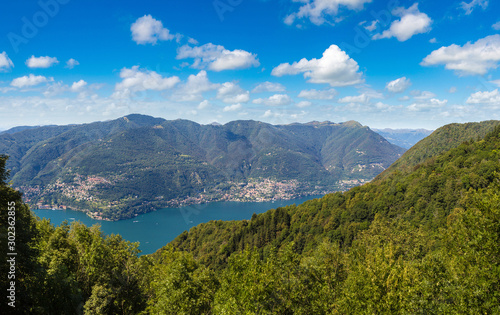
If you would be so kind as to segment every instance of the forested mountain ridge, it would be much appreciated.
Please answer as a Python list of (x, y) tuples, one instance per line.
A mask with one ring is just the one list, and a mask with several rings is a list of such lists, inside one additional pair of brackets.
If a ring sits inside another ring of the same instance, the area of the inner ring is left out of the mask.
[[(487, 146), (485, 139), (479, 142), (465, 143), (443, 153), (433, 153), (418, 165), (411, 167), (391, 167), (372, 182), (345, 192), (330, 194), (320, 199), (308, 201), (301, 205), (284, 207), (253, 216), (250, 221), (225, 222), (215, 221), (202, 224), (182, 234), (171, 243), (176, 248), (190, 251), (204, 263), (211, 267), (224, 265), (231, 254), (242, 249), (255, 247), (264, 250), (270, 247), (279, 247), (294, 242), (294, 249), (300, 253), (310, 251), (325, 239), (336, 242), (343, 246), (350, 246), (358, 233), (369, 228), (376, 215), (382, 215), (388, 218), (403, 218), (413, 224), (430, 228), (444, 225), (448, 216), (462, 201), (463, 196), (470, 190), (476, 190), (485, 188), (492, 184), (500, 169), (499, 156), (500, 148), (496, 136), (490, 136)], [(427, 143), (440, 143), (453, 129), (457, 133), (471, 126), (455, 124), (442, 127), (448, 132), (442, 133), (439, 128)], [(495, 126), (490, 122), (476, 124), (474, 130), (492, 130)], [(430, 147), (427, 152), (442, 152), (438, 148)], [(410, 150), (403, 156), (411, 160)], [(471, 136), (472, 141), (477, 137)]]
[(494, 120), (487, 121), (459, 124), (458, 123), (446, 125), (436, 130), (429, 136), (423, 139), (411, 148), (387, 170), (379, 176), (383, 176), (390, 173), (395, 169), (410, 168), (427, 159), (453, 148), (466, 141), (481, 139), (485, 137), (494, 127), (499, 125), (500, 121)]
[[(22, 258), (16, 266), (16, 309), (7, 306), (8, 299), (0, 299), (0, 309), (6, 314), (496, 314), (500, 311), (500, 126), (481, 139), (473, 139), (432, 157), (411, 168), (394, 169), (390, 174), (344, 193), (335, 193), (300, 205), (275, 209), (240, 222), (210, 222), (194, 228), (155, 254), (138, 258), (137, 244), (132, 244), (115, 235), (103, 236), (98, 226), (89, 228), (78, 222), (54, 227), (46, 220), (35, 219), (21, 199), (21, 195), (6, 184), (5, 157), (0, 158), (0, 235), (7, 235), (7, 205), (15, 202), (17, 251)], [(10, 266), (6, 259), (0, 261), (0, 269), (5, 275)], [(5, 277), (1, 277), (0, 286), (6, 292), (10, 284)], [(7, 242), (0, 242), (5, 253)]]
[(339, 190), (370, 180), (397, 159), (404, 150), (391, 144), (370, 129), (355, 122), (338, 123), (324, 122), (313, 122), (306, 124), (275, 125), (254, 121), (236, 121), (221, 125), (202, 125), (186, 120), (169, 121), (142, 115), (130, 115), (113, 121), (79, 125), (41, 127), (0, 134), (0, 151), (10, 156), (9, 162), (14, 186), (20, 188), (31, 205), (54, 207), (62, 205), (89, 211), (95, 217), (107, 219), (127, 218), (162, 207), (187, 202), (204, 202), (231, 198), (235, 200), (260, 200)]

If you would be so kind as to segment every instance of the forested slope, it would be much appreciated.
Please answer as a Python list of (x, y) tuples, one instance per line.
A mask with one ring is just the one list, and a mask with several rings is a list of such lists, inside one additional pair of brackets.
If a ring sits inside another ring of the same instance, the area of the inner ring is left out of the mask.
[[(138, 257), (137, 245), (124, 241), (118, 236), (103, 236), (98, 227), (88, 228), (77, 222), (55, 228), (46, 221), (36, 220), (21, 201), (20, 195), (6, 184), (5, 158), (0, 158), (1, 238), (6, 236), (6, 202), (14, 199), (18, 213), (19, 254), (23, 257), (16, 275), (19, 308), (17, 314), (345, 314), (500, 314), (500, 164), (500, 126), (482, 138), (468, 141), (434, 156), (414, 166), (396, 169), (373, 182), (343, 193), (336, 193), (296, 206), (284, 207), (253, 216), (251, 220), (235, 222), (210, 222), (196, 227), (153, 255)], [(2, 298), (1, 310), (8, 314), (13, 312)], [(0, 267), (5, 273), (9, 268), (6, 260), (2, 260)], [(0, 284), (7, 288), (6, 278), (2, 278)]]
[[(191, 251), (204, 262), (211, 266), (224, 263), (228, 256), (235, 251), (246, 248), (274, 246), (278, 247), (293, 241), (298, 252), (309, 251), (325, 239), (349, 246), (360, 231), (367, 229), (377, 214), (390, 218), (403, 218), (414, 225), (436, 228), (445, 224), (447, 217), (460, 202), (464, 195), (471, 189), (475, 190), (484, 188), (490, 185), (500, 168), (496, 146), (495, 137), (477, 142), (468, 142), (444, 153), (436, 155), (415, 166), (392, 167), (372, 182), (352, 189), (347, 192), (330, 194), (322, 198), (306, 202), (301, 205), (275, 209), (253, 217), (251, 221), (227, 222), (209, 222), (195, 227), (179, 236), (172, 244), (178, 248)], [(451, 129), (463, 130), (464, 125), (445, 126), (446, 134), (439, 131), (426, 142), (433, 143), (443, 143)], [(492, 125), (488, 122), (480, 126), (479, 130), (493, 129)], [(413, 160), (412, 152), (407, 152), (402, 159)], [(444, 151), (433, 146), (428, 152)], [(424, 145), (418, 147), (424, 149)]]

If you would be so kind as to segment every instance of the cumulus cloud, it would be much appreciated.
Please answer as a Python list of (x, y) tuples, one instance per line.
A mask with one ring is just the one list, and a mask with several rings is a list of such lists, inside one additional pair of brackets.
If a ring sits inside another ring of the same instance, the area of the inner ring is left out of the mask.
[(309, 89), (311, 90), (303, 90), (299, 93), (298, 97), (309, 99), (320, 100), (332, 100), (337, 95), (337, 91), (335, 89), (319, 90), (313, 89)]
[(279, 83), (275, 83), (267, 81), (262, 83), (261, 83), (255, 87), (252, 91), (253, 93), (272, 92), (282, 92), (286, 90), (285, 86)]
[(197, 107), (197, 109), (201, 110), (209, 108), (211, 105), (209, 101), (207, 100), (203, 100)]
[(0, 54), (0, 72), (4, 72), (9, 70), (14, 67), (14, 65), (12, 61), (8, 56), (6, 52), (5, 51)]
[(256, 54), (253, 54), (244, 50), (236, 49), (231, 51), (226, 49), (220, 45), (216, 45), (209, 43), (204, 45), (192, 47), (188, 45), (181, 46), (177, 51), (177, 59), (186, 59), (190, 58), (194, 59), (193, 68), (205, 69), (206, 68), (210, 70), (217, 71), (241, 69), (244, 69), (252, 67), (256, 67), (260, 65)]
[(500, 106), (500, 93), (498, 89), (496, 89), (492, 91), (481, 91), (471, 94), (469, 98), (465, 101), (469, 104), (478, 104), (491, 105)]
[(288, 95), (284, 94), (276, 94), (266, 98), (260, 98), (253, 100), (254, 105), (255, 104), (263, 104), (269, 106), (280, 106), (289, 105), (292, 101), (290, 97)]
[(405, 77), (404, 77), (391, 81), (386, 84), (386, 89), (391, 92), (394, 93), (400, 93), (404, 92), (407, 88), (411, 86), (411, 81)]
[(173, 93), (172, 98), (177, 101), (203, 101), (203, 93), (209, 91), (214, 90), (220, 87), (220, 85), (212, 83), (208, 78), (206, 71), (202, 70), (198, 74), (194, 75), (190, 75), (185, 83), (183, 84)]
[(284, 21), (287, 25), (291, 25), (298, 19), (308, 19), (313, 23), (317, 25), (323, 24), (326, 22), (331, 23), (332, 17), (336, 17), (341, 9), (356, 10), (361, 10), (365, 3), (371, 2), (371, 0), (293, 0), (293, 2), (299, 2), (303, 3), (300, 7), (298, 11), (287, 16)]
[(371, 38), (375, 39), (379, 39), (395, 37), (402, 42), (408, 40), (414, 35), (429, 32), (431, 29), (432, 19), (426, 14), (419, 11), (417, 2), (408, 9), (402, 7), (394, 9), (392, 12), (393, 15), (401, 17), (400, 19), (392, 22), (390, 28), (380, 34), (376, 34)]
[(227, 82), (222, 84), (217, 92), (217, 98), (222, 100), (223, 102), (231, 104), (234, 103), (247, 103), (250, 99), (250, 95), (249, 91), (244, 90), (236, 84), (231, 82)]
[(26, 65), (30, 68), (48, 68), (55, 64), (59, 63), (59, 61), (54, 57), (45, 56), (41, 57), (36, 57), (33, 55), (26, 61)]
[(333, 86), (347, 86), (357, 84), (363, 82), (362, 73), (358, 72), (359, 66), (356, 61), (351, 58), (336, 45), (331, 45), (323, 54), (322, 58), (318, 59), (314, 58), (310, 60), (304, 58), (299, 61), (292, 64), (287, 63), (283, 63), (279, 65), (272, 70), (272, 75), (280, 77), (284, 75), (295, 75), (303, 72), (304, 78), (309, 78), (308, 82), (313, 83), (327, 83)]
[(73, 92), (80, 92), (87, 86), (87, 82), (83, 80), (79, 80), (79, 81), (73, 83), (70, 89)]
[(41, 75), (37, 76), (33, 75), (34, 74), (30, 74), (27, 76), (19, 77), (12, 80), (12, 81), (10, 85), (14, 87), (21, 88), (29, 87), (48, 82), (54, 80), (51, 78), (47, 78)]
[(176, 76), (168, 77), (164, 77), (154, 71), (142, 70), (137, 66), (133, 66), (131, 69), (123, 68), (120, 72), (121, 82), (115, 85), (115, 92), (113, 93), (113, 97), (118, 98), (127, 98), (134, 95), (136, 92), (150, 90), (160, 91), (169, 89), (175, 86), (181, 80)]
[(433, 109), (440, 108), (444, 106), (448, 103), (448, 100), (441, 100), (435, 98), (417, 103), (413, 103), (406, 108), (410, 111), (416, 112), (423, 111), (427, 111)]
[(495, 30), (500, 30), (500, 21), (498, 22), (496, 22), (496, 23), (492, 25), (492, 28)]
[(130, 29), (132, 33), (132, 39), (138, 44), (156, 44), (159, 40), (162, 41), (171, 40), (176, 37), (166, 28), (164, 28), (162, 22), (153, 18), (151, 15), (144, 15), (143, 17), (139, 18), (132, 24)]
[(224, 107), (223, 110), (223, 112), (227, 112), (240, 110), (242, 107), (242, 105), (240, 104), (232, 104), (234, 105), (229, 105)]
[(463, 2), (460, 3), (460, 7), (464, 10), (466, 15), (470, 15), (476, 7), (481, 7), (483, 10), (487, 8), (488, 4), (488, 0), (473, 0), (469, 3)]
[(69, 69), (73, 69), (76, 66), (81, 64), (76, 60), (72, 58), (70, 59), (66, 62), (66, 66), (65, 67)]
[(367, 104), (370, 100), (370, 96), (364, 93), (361, 94), (356, 96), (347, 96), (338, 100), (339, 103), (360, 103)]
[(496, 69), (500, 60), (500, 35), (496, 34), (478, 40), (474, 43), (468, 42), (463, 46), (453, 45), (442, 47), (434, 51), (422, 60), (421, 65), (428, 66), (444, 64), (446, 69), (454, 70), (460, 75), (482, 75), (487, 73), (491, 69)]

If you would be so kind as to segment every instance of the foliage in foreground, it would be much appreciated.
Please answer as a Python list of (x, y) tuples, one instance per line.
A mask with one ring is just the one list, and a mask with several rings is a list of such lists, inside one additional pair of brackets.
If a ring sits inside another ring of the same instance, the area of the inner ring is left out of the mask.
[[(295, 207), (283, 208), (253, 217), (251, 221), (227, 223), (214, 222), (200, 227), (187, 234), (155, 255), (138, 257), (137, 245), (124, 241), (118, 236), (103, 236), (98, 227), (86, 227), (79, 223), (65, 224), (55, 228), (45, 220), (36, 220), (21, 202), (20, 195), (5, 184), (4, 158), (0, 160), (2, 201), (14, 198), (18, 204), (19, 238), (23, 240), (18, 252), (23, 258), (18, 270), (19, 314), (264, 314), (500, 314), (500, 174), (498, 170), (500, 158), (500, 127), (481, 141), (467, 143), (428, 160), (407, 171), (396, 171), (383, 179), (342, 194), (335, 194)], [(1, 233), (6, 234), (3, 207)], [(2, 259), (0, 266), (3, 272), (8, 267)], [(1, 310), (10, 310), (2, 299)], [(1, 278), (2, 289), (6, 280)]]

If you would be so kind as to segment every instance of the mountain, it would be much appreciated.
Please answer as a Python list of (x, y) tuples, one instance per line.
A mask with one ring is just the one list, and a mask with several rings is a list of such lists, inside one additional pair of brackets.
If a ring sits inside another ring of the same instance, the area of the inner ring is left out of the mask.
[(411, 148), (387, 170), (378, 176), (384, 176), (391, 173), (396, 169), (402, 170), (414, 167), (425, 160), (444, 152), (459, 145), (464, 142), (476, 140), (484, 138), (493, 129), (500, 124), (500, 121), (492, 120), (478, 123), (451, 124), (446, 125), (436, 130), (429, 136), (419, 142)]
[[(500, 266), (498, 245), (500, 228), (500, 128), (498, 123), (486, 122), (481, 124), (449, 125), (435, 132), (426, 143), (443, 143), (451, 149), (429, 147), (425, 159), (412, 168), (391, 168), (388, 173), (363, 186), (353, 188), (347, 192), (338, 192), (301, 204), (274, 209), (262, 214), (254, 215), (251, 220), (226, 222), (214, 221), (202, 224), (182, 234), (170, 244), (155, 254), (157, 265), (175, 268), (180, 261), (169, 262), (164, 259), (176, 251), (186, 252), (200, 265), (192, 275), (200, 274), (206, 265), (209, 270), (213, 270), (221, 285), (213, 298), (213, 308), (220, 312), (233, 313), (251, 312), (257, 309), (269, 314), (310, 312), (319, 314), (402, 313), (422, 314), (447, 313), (495, 313), (499, 310)], [(450, 134), (472, 137), (461, 132), (470, 128), (478, 133), (489, 130), (485, 137), (455, 145), (448, 142)], [(404, 159), (415, 161), (418, 151), (405, 153)], [(166, 296), (158, 295), (151, 304), (169, 300)]]
[[(8, 134), (12, 134), (26, 130), (32, 129), (34, 128), (38, 128), (42, 126), (18, 126), (7, 130), (4, 130), (0, 131), (0, 134), (4, 133)], [(48, 127), (52, 127), (50, 126), (45, 126)]]
[[(413, 167), (394, 167), (370, 183), (301, 204), (271, 210), (247, 220), (230, 222), (212, 221), (193, 228), (153, 255), (138, 256), (138, 244), (125, 241), (118, 235), (104, 235), (97, 224), (89, 228), (78, 222), (64, 223), (55, 228), (48, 220), (37, 219), (22, 202), (21, 195), (6, 183), (5, 156), (0, 158), (0, 235), (12, 234), (11, 218), (15, 215), (15, 242), (0, 242), (0, 248), (9, 255), (14, 251), (20, 255), (1, 260), (0, 270), (7, 275), (15, 260), (15, 281), (0, 278), (0, 288), (16, 292), (0, 302), (4, 314), (185, 314), (497, 314), (500, 309), (500, 181), (500, 126), (486, 128), (482, 122), (476, 130), (491, 129), (484, 137), (469, 140), (445, 150), (434, 148), (430, 155)], [(442, 129), (458, 136), (465, 125), (451, 125)], [(444, 133), (438, 132), (431, 143), (447, 143), (443, 138)], [(417, 153), (404, 154), (409, 161)]]
[(38, 127), (0, 135), (0, 152), (8, 155), (13, 184), (24, 192), (25, 198), (31, 205), (50, 207), (67, 206), (75, 209), (88, 210), (89, 215), (105, 219), (122, 219), (163, 207), (190, 202), (204, 202), (216, 200), (261, 200), (275, 198), (288, 198), (298, 195), (345, 189), (370, 180), (385, 169), (401, 155), (404, 150), (387, 142), (383, 137), (356, 122), (335, 123), (329, 122), (313, 122), (305, 124), (273, 125), (256, 121), (235, 121), (222, 125), (202, 125), (186, 120), (167, 120), (141, 115), (130, 115), (116, 120), (79, 125)]
[(384, 129), (372, 129), (393, 144), (404, 148), (409, 149), (418, 142), (431, 134), (432, 132), (431, 130), (421, 129), (393, 129), (388, 128)]
[[(498, 128), (486, 141), (460, 144), (461, 142), (477, 138), (478, 134), (487, 134), (500, 125), (500, 121), (486, 121), (488, 122), (465, 124), (453, 124), (442, 127), (405, 154), (389, 168), (369, 183), (352, 189), (344, 193), (340, 192), (329, 194), (322, 198), (306, 202), (300, 205), (280, 208), (256, 215), (250, 221), (228, 222), (211, 222), (202, 224), (180, 235), (171, 244), (176, 248), (190, 251), (204, 263), (213, 267), (223, 265), (231, 254), (244, 248), (266, 248), (270, 246), (280, 247), (293, 241), (298, 252), (308, 252), (326, 239), (337, 242), (344, 246), (350, 246), (360, 232), (366, 230), (377, 215), (392, 218), (400, 217), (418, 226), (436, 227), (445, 225), (447, 217), (462, 201), (463, 196), (469, 191), (486, 188), (495, 182), (496, 172), (500, 172)], [(419, 162), (408, 167), (406, 161)]]

